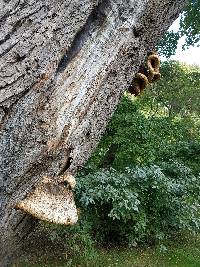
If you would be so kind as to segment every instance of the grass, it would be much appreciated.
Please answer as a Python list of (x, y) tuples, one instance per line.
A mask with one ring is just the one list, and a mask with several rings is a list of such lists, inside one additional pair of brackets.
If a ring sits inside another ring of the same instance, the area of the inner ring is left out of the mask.
[(102, 266), (135, 267), (200, 267), (200, 245), (198, 249), (194, 246), (184, 245), (186, 246), (175, 247), (171, 247), (165, 252), (160, 252), (159, 248), (155, 248), (145, 249), (137, 252), (130, 250), (120, 250), (122, 251), (117, 250), (111, 251), (105, 255), (108, 255), (105, 257), (103, 262), (95, 266)]
[(66, 253), (63, 252), (59, 255), (52, 257), (52, 253), (43, 257), (33, 257), (31, 261), (29, 258), (23, 260), (23, 264), (16, 264), (15, 267), (115, 267), (183, 267), (200, 267), (200, 235), (193, 236), (191, 235), (187, 235), (180, 237), (176, 237), (173, 241), (169, 241), (165, 246), (148, 247), (139, 249), (133, 248), (122, 248), (102, 249), (98, 249), (96, 253), (90, 259), (88, 258), (79, 257), (78, 252), (73, 259), (71, 258), (66, 258)]

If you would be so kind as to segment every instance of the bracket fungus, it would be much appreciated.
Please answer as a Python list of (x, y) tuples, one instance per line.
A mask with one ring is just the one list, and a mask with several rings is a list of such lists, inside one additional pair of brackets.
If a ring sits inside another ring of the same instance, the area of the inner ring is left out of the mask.
[(75, 187), (76, 182), (73, 176), (68, 174), (57, 177), (59, 178), (55, 181), (52, 177), (45, 177), (42, 181), (36, 188), (34, 192), (33, 192), (24, 199), (18, 203), (17, 203), (16, 207), (30, 214), (36, 218), (42, 220), (58, 224), (71, 225), (75, 224), (78, 220), (78, 216), (73, 194), (71, 189)]
[(141, 94), (141, 92), (145, 89), (149, 82), (148, 79), (145, 74), (138, 72), (135, 76), (133, 81), (132, 84), (131, 88), (129, 88), (129, 92), (132, 94), (134, 94), (136, 96), (140, 94)]
[(135, 76), (131, 85), (129, 88), (129, 91), (130, 93), (135, 95), (136, 96), (142, 93), (148, 84), (152, 83), (160, 79), (161, 76), (160, 71), (160, 59), (156, 52), (150, 52), (147, 59), (147, 67), (146, 67), (143, 65), (141, 65), (139, 71)]
[(149, 55), (147, 61), (147, 67), (149, 71), (148, 77), (149, 83), (154, 82), (160, 79), (161, 76), (160, 71), (160, 59), (158, 55), (154, 52), (151, 52), (153, 53)]

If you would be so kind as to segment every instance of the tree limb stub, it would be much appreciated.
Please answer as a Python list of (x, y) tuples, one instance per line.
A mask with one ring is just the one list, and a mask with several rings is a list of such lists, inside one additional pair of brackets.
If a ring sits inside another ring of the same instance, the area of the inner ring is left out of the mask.
[(67, 171), (74, 175), (77, 171), (86, 161), (97, 144), (109, 118), (115, 109), (123, 92), (128, 88), (134, 75), (147, 54), (154, 46), (182, 10), (186, 1), (180, 0), (171, 1), (167, 0), (101, 0), (59, 0), (39, 0), (17, 1), (0, 1), (0, 129), (1, 133), (0, 142), (0, 242), (0, 247), (4, 248), (0, 253), (0, 259), (10, 252), (20, 245), (19, 237), (26, 233), (28, 219), (18, 210), (14, 209), (15, 205), (32, 193), (46, 176), (56, 179)]

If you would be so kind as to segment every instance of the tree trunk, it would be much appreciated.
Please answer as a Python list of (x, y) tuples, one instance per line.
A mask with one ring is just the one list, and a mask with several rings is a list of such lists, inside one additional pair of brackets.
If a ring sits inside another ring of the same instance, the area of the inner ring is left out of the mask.
[(153, 49), (155, 45), (182, 10), (186, 1), (182, 0), (72, 0), (0, 0), (0, 128), (1, 132), (0, 143), (0, 166), (1, 170), (0, 189), (0, 267), (9, 265), (10, 260), (18, 251), (24, 239), (32, 229), (34, 222), (29, 216), (14, 207), (30, 193), (45, 176), (56, 178), (68, 172), (74, 175), (84, 164), (97, 144), (105, 128), (106, 124), (117, 105), (123, 92), (128, 88), (141, 63), (144, 59), (148, 51)]

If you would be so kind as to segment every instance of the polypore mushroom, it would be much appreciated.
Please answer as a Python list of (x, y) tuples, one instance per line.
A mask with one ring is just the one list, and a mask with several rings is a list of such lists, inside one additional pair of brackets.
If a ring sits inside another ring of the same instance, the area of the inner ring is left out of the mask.
[(71, 225), (76, 223), (78, 219), (77, 211), (74, 199), (73, 193), (70, 188), (66, 186), (64, 182), (68, 182), (71, 188), (74, 188), (75, 184), (75, 180), (73, 176), (69, 174), (58, 177), (60, 178), (56, 180), (50, 177), (44, 177), (44, 178), (40, 185), (37, 186), (35, 190), (31, 193), (24, 199), (18, 203), (17, 203), (16, 207), (30, 214), (38, 219), (58, 224)]

